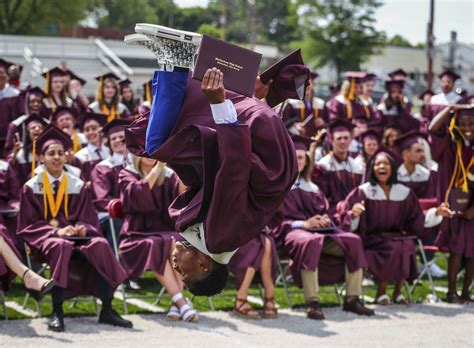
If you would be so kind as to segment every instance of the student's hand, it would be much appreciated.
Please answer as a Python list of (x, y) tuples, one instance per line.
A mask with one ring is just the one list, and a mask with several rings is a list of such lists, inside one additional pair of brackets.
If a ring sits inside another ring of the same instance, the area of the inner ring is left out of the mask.
[(303, 227), (306, 229), (310, 230), (311, 229), (318, 228), (322, 227), (322, 220), (320, 215), (316, 215), (304, 221)]
[(321, 221), (322, 223), (322, 227), (327, 227), (331, 225), (332, 223), (332, 222), (328, 215), (326, 214), (325, 213), (322, 217)]
[(456, 213), (448, 208), (447, 204), (446, 203), (442, 203), (436, 210), (436, 214), (437, 216), (441, 216), (444, 218), (452, 218)]
[(364, 200), (353, 205), (352, 210), (352, 218), (357, 218), (364, 214), (365, 212), (365, 204)]
[(85, 226), (83, 225), (77, 224), (76, 223), (75, 228), (77, 232), (77, 235), (81, 237), (85, 237), (87, 234), (87, 230)]
[(60, 237), (69, 237), (77, 235), (77, 233), (76, 229), (72, 226), (68, 225), (70, 226), (67, 226), (58, 230), (56, 234)]
[(272, 79), (270, 80), (265, 84), (261, 81), (260, 76), (257, 76), (256, 81), (254, 92), (254, 96), (259, 99), (267, 98), (266, 97), (267, 95), (270, 87), (273, 81)]
[(13, 141), (13, 149), (12, 149), (15, 156), (16, 156), (16, 155), (19, 151), (19, 150), (23, 148), (23, 143), (20, 141), (14, 138)]
[(454, 112), (460, 110), (467, 109), (471, 109), (473, 106), (470, 104), (454, 104), (449, 106), (450, 110)]
[(72, 149), (70, 149), (70, 150), (66, 152), (66, 160), (67, 164), (71, 164), (71, 165), (73, 164), (75, 160), (74, 153)]
[(223, 83), (223, 73), (219, 69), (215, 68), (208, 69), (204, 75), (201, 86), (201, 90), (208, 100), (209, 104), (219, 104), (225, 102), (225, 91)]

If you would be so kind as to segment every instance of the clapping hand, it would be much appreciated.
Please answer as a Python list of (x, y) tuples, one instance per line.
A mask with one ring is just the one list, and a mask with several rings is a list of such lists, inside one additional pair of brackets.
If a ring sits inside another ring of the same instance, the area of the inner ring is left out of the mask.
[(352, 208), (352, 218), (357, 218), (364, 214), (366, 209), (365, 208), (365, 201), (361, 200), (363, 201), (354, 204)]

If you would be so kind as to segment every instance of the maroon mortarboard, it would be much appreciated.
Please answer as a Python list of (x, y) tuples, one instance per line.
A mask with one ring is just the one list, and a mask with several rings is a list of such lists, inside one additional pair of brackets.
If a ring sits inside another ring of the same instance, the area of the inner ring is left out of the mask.
[(311, 71), (310, 74), (311, 80), (313, 80), (319, 77), (319, 74), (317, 72), (313, 71)]
[(23, 123), (27, 128), (28, 126), (28, 124), (32, 122), (38, 122), (42, 124), (44, 128), (45, 127), (49, 125), (48, 124), (44, 118), (37, 114), (32, 114), (28, 116)]
[(365, 78), (367, 74), (365, 72), (355, 71), (348, 71), (344, 73), (344, 78), (345, 76), (346, 80), (356, 83), (361, 83), (364, 78)]
[(407, 77), (408, 75), (403, 69), (399, 68), (389, 73), (388, 74), (389, 77), (393, 79), (396, 76), (402, 76)]
[[(376, 159), (375, 158), (381, 154), (385, 155), (392, 160), (395, 164), (395, 170), (397, 170), (400, 165), (403, 161), (401, 157), (386, 147), (382, 145), (377, 149), (375, 153), (371, 156), (367, 162), (368, 163), (372, 163), (372, 161)], [(371, 170), (370, 165), (367, 165), (367, 171), (366, 169), (367, 174)], [(368, 177), (368, 175), (365, 176)]]
[(440, 79), (447, 75), (449, 77), (454, 81), (461, 78), (461, 76), (451, 70), (446, 70), (437, 76), (440, 78)]
[(77, 80), (83, 87), (86, 84), (86, 80), (85, 80), (77, 75), (73, 72), (71, 70), (67, 70), (67, 72), (70, 78), (70, 80)]
[(50, 79), (54, 77), (61, 76), (66, 76), (68, 73), (62, 69), (58, 67), (55, 67), (43, 73), (42, 76), (46, 79)]
[(96, 77), (94, 78), (98, 81), (102, 81), (106, 79), (112, 79), (117, 81), (121, 79), (115, 74), (110, 72), (107, 73), (103, 74)]
[(7, 71), (10, 66), (14, 65), (14, 63), (7, 61), (1, 58), (0, 59), (0, 67), (2, 67)]
[(121, 89), (128, 87), (129, 87), (132, 82), (127, 78), (124, 79), (119, 81), (118, 83)]
[(428, 89), (428, 90), (423, 91), (419, 96), (420, 101), (421, 100), (424, 99), (425, 96), (429, 94), (429, 95), (433, 96), (435, 93), (433, 91)]
[(69, 135), (52, 125), (49, 125), (40, 136), (36, 139), (35, 143), (36, 145), (36, 149), (39, 149), (41, 154), (44, 154), (48, 147), (53, 144), (59, 144), (63, 146), (64, 150), (69, 150), (73, 145), (72, 141)]
[(363, 142), (368, 139), (375, 140), (379, 143), (381, 142), (381, 138), (379, 132), (376, 131), (372, 129), (370, 129), (361, 134), (359, 136), (360, 141)]
[(265, 85), (269, 80), (273, 79), (273, 82), (270, 87), (266, 99), (269, 106), (273, 107), (279, 104), (288, 98), (295, 99), (303, 99), (305, 94), (305, 89), (310, 78), (310, 70), (304, 64), (301, 54), (301, 50), (297, 49), (274, 64), (266, 70), (260, 75), (260, 79)]
[(367, 73), (363, 79), (363, 82), (372, 81), (377, 77), (377, 75), (372, 73)]
[(422, 132), (415, 130), (402, 134), (395, 140), (394, 144), (397, 148), (400, 153), (404, 150), (409, 148), (414, 144), (420, 142), (423, 138), (424, 140), (425, 136)]
[(114, 133), (125, 130), (126, 126), (130, 125), (131, 121), (130, 120), (120, 119), (115, 119), (105, 125), (102, 130), (105, 135), (109, 136)]
[(342, 131), (347, 131), (351, 132), (355, 127), (355, 125), (345, 119), (336, 119), (330, 123), (328, 127), (330, 134), (334, 134), (335, 132)]
[(44, 91), (41, 88), (37, 87), (33, 87), (26, 90), (26, 94), (30, 95), (34, 95), (40, 97), (40, 98), (44, 98), (46, 95)]
[(309, 138), (298, 135), (291, 135), (295, 148), (295, 150), (299, 150), (308, 151), (312, 142), (313, 141)]
[(58, 118), (66, 114), (70, 114), (71, 115), (75, 118), (76, 117), (75, 112), (72, 108), (63, 106), (59, 106), (55, 111), (52, 116), (51, 118), (51, 122), (56, 122)]
[(81, 129), (82, 131), (87, 121), (92, 120), (96, 121), (102, 128), (107, 122), (107, 117), (106, 115), (93, 112), (90, 109), (85, 112), (81, 114), (80, 130)]
[(394, 88), (398, 88), (402, 90), (403, 90), (404, 86), (404, 81), (400, 80), (388, 80), (386, 81), (385, 82), (385, 89), (388, 91)]
[(334, 83), (329, 86), (329, 89), (332, 94), (336, 94), (339, 93), (339, 92), (341, 88), (341, 84), (339, 83)]

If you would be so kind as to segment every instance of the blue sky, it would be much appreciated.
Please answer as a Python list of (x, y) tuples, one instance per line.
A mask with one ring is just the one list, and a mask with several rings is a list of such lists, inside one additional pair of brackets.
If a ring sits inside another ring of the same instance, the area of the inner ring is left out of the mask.
[[(426, 37), (426, 31), (429, 13), (429, 0), (385, 0), (383, 5), (376, 13), (377, 24), (376, 25), (378, 29), (386, 31), (389, 36), (400, 34), (414, 44), (425, 41)], [(450, 38), (450, 30), (458, 31), (458, 42), (470, 43), (474, 44), (474, 0), (435, 0), (435, 35), (437, 43), (447, 42)], [(174, 0), (177, 5), (181, 7), (198, 6), (206, 6), (209, 0)]]

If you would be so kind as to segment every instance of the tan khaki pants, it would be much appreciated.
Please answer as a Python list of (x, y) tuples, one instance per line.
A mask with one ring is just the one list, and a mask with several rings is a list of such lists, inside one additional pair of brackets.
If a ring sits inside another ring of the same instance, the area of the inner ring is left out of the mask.
[[(302, 269), (301, 271), (304, 294), (305, 302), (307, 303), (311, 301), (320, 301), (318, 274), (318, 269), (315, 271)], [(363, 270), (361, 269), (351, 273), (348, 269), (346, 264), (345, 268), (346, 296), (358, 296), (362, 293)], [(340, 257), (344, 256), (342, 249), (330, 238), (326, 238), (323, 247), (322, 254), (330, 255)]]

